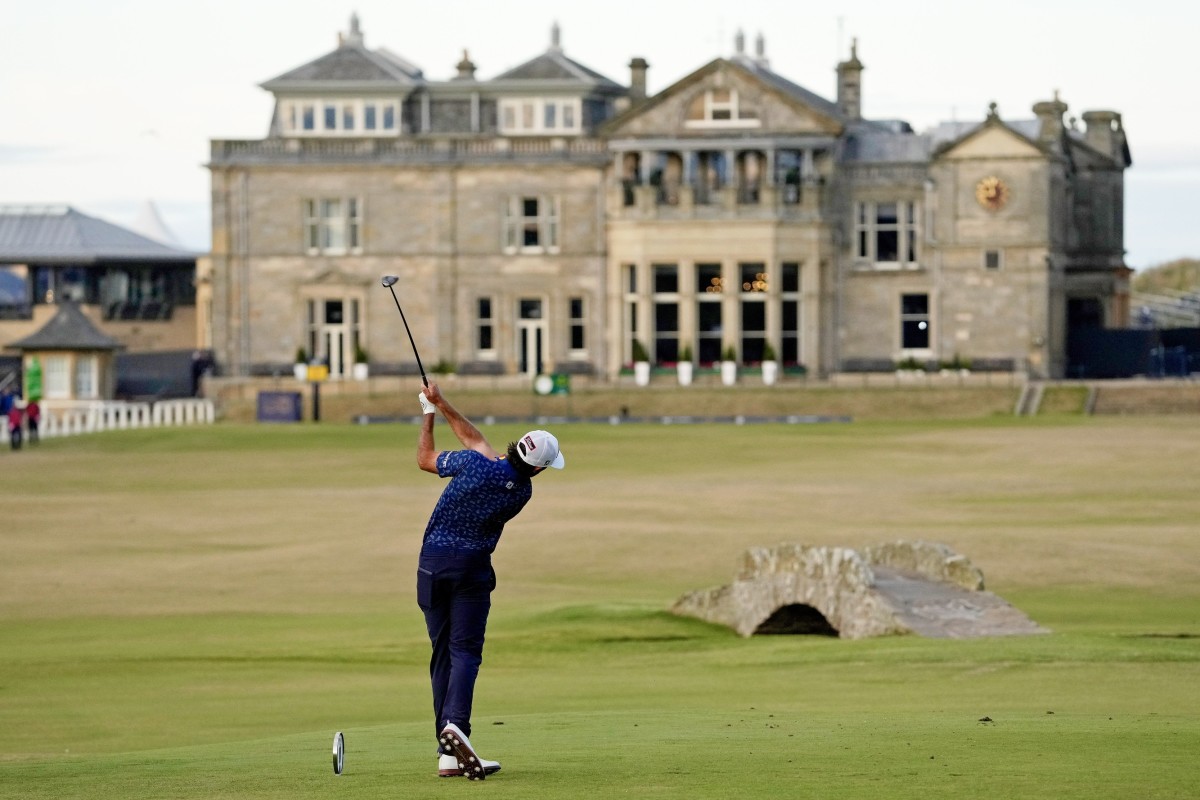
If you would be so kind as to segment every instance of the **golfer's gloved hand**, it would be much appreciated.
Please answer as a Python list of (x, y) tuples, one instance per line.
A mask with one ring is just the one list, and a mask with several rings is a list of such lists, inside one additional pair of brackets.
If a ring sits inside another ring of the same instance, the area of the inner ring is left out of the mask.
[(423, 414), (435, 414), (437, 410), (435, 406), (428, 400), (422, 391), (418, 396), (422, 408)]

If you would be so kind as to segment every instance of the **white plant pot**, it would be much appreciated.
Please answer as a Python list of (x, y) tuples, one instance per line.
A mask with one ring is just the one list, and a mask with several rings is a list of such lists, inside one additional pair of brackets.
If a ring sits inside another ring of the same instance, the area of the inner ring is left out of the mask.
[(644, 386), (648, 385), (650, 378), (650, 362), (639, 361), (634, 363), (634, 373), (636, 386)]
[(678, 362), (677, 367), (678, 381), (681, 386), (688, 386), (692, 384), (694, 369), (694, 363), (690, 362)]
[(733, 361), (722, 361), (720, 365), (720, 369), (722, 384), (728, 386), (735, 385), (737, 377), (737, 362)]
[(775, 361), (765, 361), (761, 363), (762, 378), (765, 385), (774, 385), (778, 379), (779, 364)]
[(355, 362), (352, 367), (352, 377), (356, 380), (363, 381), (368, 379), (369, 375), (369, 367), (368, 363), (362, 362)]
[(294, 363), (294, 375), (296, 380), (305, 381), (307, 380), (308, 365), (304, 363)]

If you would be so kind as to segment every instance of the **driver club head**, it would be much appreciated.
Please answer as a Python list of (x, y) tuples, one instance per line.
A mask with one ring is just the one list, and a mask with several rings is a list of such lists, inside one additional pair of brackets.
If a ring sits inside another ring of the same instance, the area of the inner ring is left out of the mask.
[(399, 276), (390, 275), (386, 275), (382, 277), (382, 286), (386, 287), (390, 287), (399, 281)]

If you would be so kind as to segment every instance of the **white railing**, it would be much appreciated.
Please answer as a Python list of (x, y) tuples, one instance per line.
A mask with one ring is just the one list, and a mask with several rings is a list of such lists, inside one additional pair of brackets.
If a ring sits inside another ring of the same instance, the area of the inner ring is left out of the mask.
[(1193, 291), (1184, 291), (1168, 289), (1159, 289), (1153, 294), (1133, 292), (1130, 296), (1130, 304), (1132, 321), (1136, 327), (1150, 327), (1167, 328), (1200, 326), (1200, 293)]
[[(39, 436), (49, 438), (112, 430), (203, 424), (212, 424), (215, 418), (214, 405), (210, 399), (176, 399), (150, 402), (101, 401), (43, 401)], [(8, 424), (6, 419), (0, 422), (4, 435), (8, 435)]]

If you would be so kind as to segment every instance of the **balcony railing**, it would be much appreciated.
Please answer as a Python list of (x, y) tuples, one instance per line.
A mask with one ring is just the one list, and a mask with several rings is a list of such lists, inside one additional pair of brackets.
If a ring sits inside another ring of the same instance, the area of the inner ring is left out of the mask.
[(810, 182), (802, 187), (794, 184), (774, 185), (731, 185), (718, 188), (673, 184), (648, 185), (624, 180), (612, 183), (612, 203), (618, 216), (663, 216), (673, 218), (679, 215), (705, 215), (734, 213), (755, 216), (766, 214), (801, 218), (819, 214), (824, 187), (818, 182)]
[(609, 163), (605, 144), (599, 140), (559, 138), (492, 139), (325, 139), (271, 138), (260, 140), (215, 140), (211, 142), (211, 166), (222, 166), (267, 163), (326, 163), (365, 162), (403, 164), (526, 161), (569, 162), (603, 165)]

